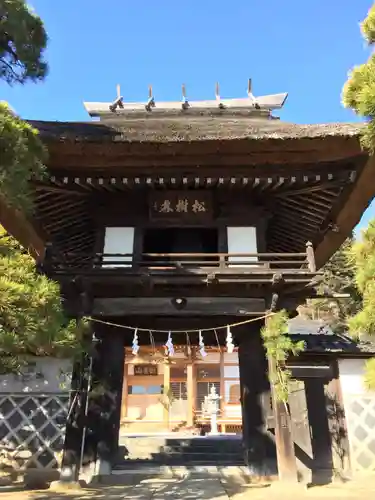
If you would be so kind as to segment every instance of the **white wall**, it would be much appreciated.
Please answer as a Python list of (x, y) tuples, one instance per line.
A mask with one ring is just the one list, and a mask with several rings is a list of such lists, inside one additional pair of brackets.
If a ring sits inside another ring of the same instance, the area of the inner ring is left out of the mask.
[[(107, 227), (105, 230), (105, 236), (103, 253), (114, 254), (132, 254), (134, 247), (134, 227)], [(107, 263), (102, 265), (104, 267), (114, 267), (114, 266), (108, 263), (112, 261), (131, 262), (133, 257), (103, 257), (103, 262)], [(125, 264), (121, 266), (116, 265), (115, 267), (129, 267), (129, 266)]]
[[(257, 253), (257, 244), (256, 227), (227, 227), (228, 253)], [(253, 257), (229, 257), (229, 262), (255, 262), (259, 259), (255, 256)]]
[(339, 371), (341, 384), (341, 388), (344, 401), (345, 403), (345, 398), (348, 399), (355, 395), (363, 395), (367, 392), (364, 384), (364, 380), (365, 366), (366, 360), (362, 359), (340, 359), (339, 362)]
[(375, 419), (375, 392), (367, 390), (364, 379), (366, 360), (360, 359), (343, 359), (339, 361), (339, 372), (347, 426), (350, 449), (350, 461), (353, 472), (375, 471), (374, 425)]
[(64, 360), (52, 358), (40, 357), (30, 357), (30, 365), (23, 371), (22, 375), (0, 375), (0, 393), (54, 393), (67, 392), (70, 388), (70, 380), (72, 368), (72, 364), (71, 360)]

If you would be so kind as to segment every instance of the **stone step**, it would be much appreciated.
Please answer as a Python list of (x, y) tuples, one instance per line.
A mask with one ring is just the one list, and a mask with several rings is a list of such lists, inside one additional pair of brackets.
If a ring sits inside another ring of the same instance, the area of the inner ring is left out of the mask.
[(210, 465), (215, 466), (219, 465), (238, 466), (244, 465), (242, 443), (241, 439), (231, 439), (211, 437), (206, 437), (202, 438), (196, 437), (186, 438), (154, 436), (150, 437), (143, 436), (138, 438), (133, 436), (121, 440), (118, 457), (116, 462), (115, 469), (122, 469), (143, 464), (154, 465)]
[(190, 466), (245, 466), (242, 457), (221, 457), (220, 459), (217, 457), (205, 457), (183, 456), (177, 456), (173, 457), (169, 456), (167, 457), (162, 457), (150, 459), (133, 459), (125, 460), (114, 465), (113, 470), (128, 470), (142, 466), (147, 466), (151, 467), (156, 466)]

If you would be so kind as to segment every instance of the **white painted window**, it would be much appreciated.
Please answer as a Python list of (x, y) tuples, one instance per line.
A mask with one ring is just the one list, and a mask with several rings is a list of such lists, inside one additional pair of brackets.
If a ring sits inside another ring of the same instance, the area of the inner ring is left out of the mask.
[[(227, 227), (227, 231), (228, 251), (229, 254), (249, 253), (253, 254), (257, 253), (257, 242), (256, 227)], [(229, 257), (228, 261), (231, 263), (240, 262), (257, 262), (258, 258), (255, 256), (250, 256), (246, 257)]]
[[(103, 254), (133, 254), (134, 242), (134, 227), (107, 227), (105, 230), (105, 236)], [(124, 257), (120, 257), (108, 256), (103, 258), (103, 267), (129, 267), (129, 264), (111, 264), (109, 263), (115, 261), (118, 262), (132, 262), (132, 256)]]

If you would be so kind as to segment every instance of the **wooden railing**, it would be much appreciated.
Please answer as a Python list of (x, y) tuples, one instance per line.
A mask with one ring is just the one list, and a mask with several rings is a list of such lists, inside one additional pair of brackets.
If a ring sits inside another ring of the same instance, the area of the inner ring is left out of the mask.
[(308, 242), (306, 252), (298, 253), (145, 253), (141, 254), (119, 253), (114, 254), (98, 253), (90, 255), (75, 253), (64, 253), (54, 254), (52, 247), (46, 252), (43, 267), (53, 270), (70, 270), (82, 268), (96, 270), (117, 270), (121, 272), (134, 272), (147, 270), (152, 271), (179, 272), (196, 270), (215, 270), (219, 272), (229, 272), (230, 270), (238, 272), (242, 269), (247, 272), (254, 270), (304, 270), (315, 274), (316, 270), (314, 253), (312, 245)]

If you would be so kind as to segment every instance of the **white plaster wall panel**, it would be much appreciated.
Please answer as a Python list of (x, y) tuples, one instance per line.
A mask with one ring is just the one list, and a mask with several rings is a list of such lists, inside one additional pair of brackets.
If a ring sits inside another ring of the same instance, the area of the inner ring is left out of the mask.
[(72, 361), (45, 357), (30, 357), (28, 366), (23, 370), (21, 375), (17, 375), (9, 374), (0, 376), (0, 393), (60, 393), (65, 392), (70, 389), (70, 380), (72, 368)]
[[(105, 230), (105, 236), (103, 253), (106, 254), (132, 254), (134, 247), (134, 227), (107, 227)], [(115, 265), (110, 264), (111, 261), (130, 262), (132, 261), (132, 257), (110, 257), (103, 257), (103, 267), (129, 267), (129, 264)]]
[(225, 405), (224, 408), (224, 413), (226, 417), (231, 418), (239, 418), (241, 421), (242, 416), (241, 409), (241, 405)]
[(197, 363), (211, 364), (220, 363), (220, 353), (207, 353), (209, 354), (205, 357), (203, 358), (199, 358), (196, 360), (196, 364)]
[(239, 362), (238, 356), (238, 352), (236, 351), (232, 353), (224, 352), (224, 363), (238, 364)]
[(340, 376), (341, 386), (343, 397), (350, 395), (363, 395), (366, 391), (364, 383), (365, 365), (366, 361), (362, 359), (340, 359), (339, 362), (339, 372)]
[(364, 383), (365, 365), (366, 361), (362, 359), (344, 359), (339, 361), (339, 371), (347, 425), (350, 450), (351, 465), (354, 472), (375, 471), (375, 392), (367, 390)]
[(239, 366), (230, 365), (228, 366), (224, 366), (224, 378), (238, 379), (238, 381), (240, 376), (239, 373)]
[[(229, 254), (250, 253), (257, 253), (257, 244), (256, 227), (227, 227), (228, 252)], [(229, 263), (242, 262), (257, 262), (258, 260), (257, 256), (247, 257), (229, 257)]]

